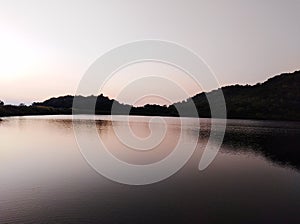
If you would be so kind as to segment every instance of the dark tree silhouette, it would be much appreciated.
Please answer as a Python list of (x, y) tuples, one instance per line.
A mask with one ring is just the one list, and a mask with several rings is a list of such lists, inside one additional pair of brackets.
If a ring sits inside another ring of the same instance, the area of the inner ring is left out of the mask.
[[(282, 74), (269, 79), (265, 82), (254, 85), (234, 85), (221, 88), (225, 98), (228, 118), (252, 119), (287, 120), (295, 120), (300, 121), (300, 71)], [(185, 111), (184, 116), (194, 116), (190, 112), (189, 105), (195, 104), (200, 117), (210, 117), (210, 109), (207, 97), (213, 98), (217, 91), (215, 90), (207, 93), (200, 93), (184, 101), (168, 106), (150, 105), (146, 105), (142, 107), (133, 107), (126, 105), (120, 103), (103, 95), (86, 97), (82, 96), (75, 96), (76, 100), (80, 102), (80, 108), (73, 108), (80, 113), (94, 112), (86, 110), (86, 106), (91, 102), (95, 103), (95, 114), (110, 114), (113, 103), (118, 106), (117, 114), (124, 114), (131, 107), (130, 114), (135, 115), (164, 116), (178, 116), (177, 108), (181, 108), (181, 111)], [(0, 111), (0, 116), (32, 115), (47, 114), (71, 114), (73, 104), (74, 96), (68, 95), (49, 99), (43, 102), (33, 103), (32, 106), (1, 106)]]

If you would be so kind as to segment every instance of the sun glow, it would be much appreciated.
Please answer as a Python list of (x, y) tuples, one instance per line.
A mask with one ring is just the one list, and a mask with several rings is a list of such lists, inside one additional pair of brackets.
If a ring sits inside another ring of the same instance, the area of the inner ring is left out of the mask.
[(0, 65), (1, 63), (0, 70), (0, 78), (7, 80), (14, 80), (21, 77), (29, 74), (33, 71), (33, 67), (37, 65), (39, 61), (39, 57), (37, 45), (29, 40), (15, 34), (7, 33), (2, 33), (0, 36)]

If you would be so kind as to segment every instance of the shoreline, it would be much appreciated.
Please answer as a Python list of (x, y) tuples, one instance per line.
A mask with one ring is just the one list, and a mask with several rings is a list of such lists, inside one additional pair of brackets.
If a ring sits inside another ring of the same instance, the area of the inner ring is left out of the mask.
[[(30, 114), (14, 115), (0, 116), (0, 121), (3, 121), (3, 118), (25, 117), (29, 117), (48, 116), (64, 116), (81, 115), (85, 115), (104, 116), (129, 116), (148, 117), (157, 117), (176, 118), (189, 118), (208, 119), (225, 119), (223, 118), (219, 118), (203, 117), (199, 117), (185, 116), (185, 117), (166, 115), (154, 115), (156, 114), (151, 115), (139, 114), (116, 114), (112, 115), (108, 113), (98, 114), (89, 114), (81, 113), (77, 114), (67, 113), (56, 113), (52, 114)], [(265, 119), (253, 118), (233, 117), (227, 117), (226, 120), (240, 120), (253, 121), (272, 122), (295, 122), (300, 123), (300, 120), (277, 119)]]

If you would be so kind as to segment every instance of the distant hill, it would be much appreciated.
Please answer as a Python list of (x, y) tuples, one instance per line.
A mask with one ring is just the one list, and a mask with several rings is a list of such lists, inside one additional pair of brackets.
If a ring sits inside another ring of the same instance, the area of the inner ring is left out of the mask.
[[(247, 85), (237, 85), (221, 87), (225, 98), (228, 118), (253, 119), (286, 120), (291, 120), (300, 121), (300, 70), (293, 73), (285, 73), (274, 77), (261, 84), (259, 83), (253, 86)], [(208, 93), (200, 93), (190, 98), (183, 102), (176, 103), (170, 106), (146, 105), (143, 107), (133, 107), (130, 114), (136, 115), (169, 116), (179, 116), (175, 107), (181, 107), (185, 112), (185, 116), (190, 116), (188, 107), (191, 102), (195, 104), (200, 117), (210, 117), (210, 110), (206, 95), (213, 98), (213, 96), (219, 90), (215, 90)], [(0, 106), (0, 116), (24, 115), (47, 114), (71, 114), (74, 96), (68, 95), (49, 99), (43, 102), (36, 102), (27, 107), (7, 106)], [(90, 101), (96, 101), (96, 114), (111, 114), (112, 103), (116, 103), (120, 109), (120, 114), (131, 106), (129, 105), (124, 105), (103, 95), (91, 96), (86, 97), (80, 96), (75, 97), (84, 105)]]
[[(253, 86), (247, 85), (236, 85), (223, 87), (221, 88), (225, 98), (228, 118), (259, 119), (286, 120), (300, 120), (300, 70), (293, 73), (285, 73), (271, 78), (261, 84), (259, 83)], [(206, 96), (213, 95), (214, 91), (207, 93), (201, 93), (189, 99), (195, 103), (199, 113), (199, 115), (203, 117), (210, 116), (210, 111)], [(184, 106), (185, 103), (179, 103), (175, 105)]]
[[(119, 114), (124, 114), (126, 110), (130, 110), (131, 108), (130, 114), (141, 115), (150, 115), (173, 116), (178, 116), (177, 112), (172, 114), (171, 109), (165, 106), (153, 105), (146, 105), (143, 107), (133, 107), (130, 105), (122, 104), (115, 100), (109, 98), (101, 94), (102, 95), (96, 96), (89, 96), (85, 97), (81, 96), (75, 96), (77, 100), (81, 106), (81, 108), (76, 108), (80, 111), (85, 112), (85, 105), (91, 102), (96, 102), (96, 106), (95, 108), (96, 114), (111, 114), (111, 109), (113, 104), (116, 104), (119, 109), (120, 109)], [(71, 110), (73, 105), (74, 96), (67, 95), (69, 96), (63, 96), (49, 99), (43, 102), (37, 103), (33, 103), (33, 106), (41, 106), (54, 108), (59, 109), (67, 109)]]

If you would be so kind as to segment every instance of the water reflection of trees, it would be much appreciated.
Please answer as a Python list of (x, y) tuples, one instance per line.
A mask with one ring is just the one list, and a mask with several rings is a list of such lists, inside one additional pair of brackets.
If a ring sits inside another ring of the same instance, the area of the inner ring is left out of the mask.
[[(261, 155), (272, 162), (279, 165), (291, 167), (300, 170), (300, 130), (298, 129), (265, 128), (261, 127), (229, 127), (226, 131), (222, 146), (221, 151), (229, 153), (252, 153)], [(210, 134), (207, 130), (200, 134), (200, 138), (205, 139)]]
[[(282, 166), (288, 166), (300, 170), (300, 133), (299, 124), (292, 127), (289, 124), (274, 122), (245, 121), (245, 124), (241, 124), (240, 121), (230, 121), (227, 127), (223, 143), (221, 148), (221, 152), (230, 153), (249, 153), (258, 154), (263, 156), (270, 161)], [(84, 120), (58, 119), (49, 119), (48, 124), (60, 129), (72, 129), (72, 122), (75, 122), (87, 130), (96, 124), (98, 132), (104, 134), (104, 133), (111, 134), (112, 122), (111, 120), (95, 120), (97, 121), (82, 119)], [(199, 135), (199, 141), (201, 148), (206, 145), (210, 132), (210, 120), (208, 119), (202, 122), (200, 131), (192, 130), (187, 134), (192, 138)], [(128, 123), (122, 121), (117, 121), (120, 126)], [(138, 124), (140, 125), (139, 130), (141, 129), (143, 123), (139, 121)], [(169, 135), (174, 136), (174, 132)]]

